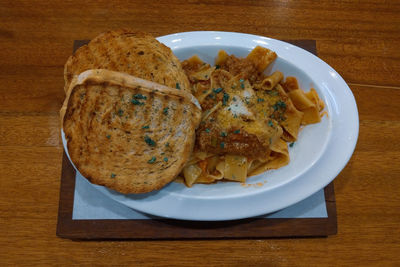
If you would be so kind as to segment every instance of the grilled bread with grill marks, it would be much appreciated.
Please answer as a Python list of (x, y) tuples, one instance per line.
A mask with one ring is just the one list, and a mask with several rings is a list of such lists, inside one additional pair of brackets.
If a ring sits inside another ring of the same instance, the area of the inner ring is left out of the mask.
[(75, 77), (71, 83), (66, 99), (60, 113), (70, 158), (80, 173), (94, 184), (102, 185), (123, 193), (144, 193), (159, 189), (174, 179), (180, 172), (191, 154), (195, 139), (195, 131), (200, 121), (201, 109), (196, 99), (189, 93), (145, 80), (123, 73), (106, 70), (88, 70)]
[(89, 69), (105, 69), (122, 72), (147, 80), (162, 84), (172, 88), (190, 91), (190, 87), (188, 79), (182, 69), (181, 64), (177, 57), (172, 53), (171, 49), (158, 41), (151, 35), (146, 33), (137, 32), (127, 29), (119, 29), (101, 34), (85, 45), (79, 48), (74, 55), (70, 56), (65, 65), (64, 72), (65, 85), (64, 89), (66, 93), (74, 76), (78, 75), (82, 72)]

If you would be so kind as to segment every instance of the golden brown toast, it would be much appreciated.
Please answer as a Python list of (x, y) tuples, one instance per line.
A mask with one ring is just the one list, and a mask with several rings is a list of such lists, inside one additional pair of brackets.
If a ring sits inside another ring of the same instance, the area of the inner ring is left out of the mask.
[(144, 193), (159, 189), (174, 179), (179, 173), (188, 159), (192, 151), (195, 139), (195, 131), (200, 121), (201, 109), (197, 101), (190, 93), (161, 85), (123, 73), (106, 70), (88, 70), (75, 77), (71, 83), (66, 99), (60, 113), (70, 158), (81, 174), (93, 183), (105, 186), (123, 193)]
[(180, 62), (172, 52), (170, 48), (159, 42), (150, 34), (137, 32), (127, 29), (118, 29), (120, 30), (109, 31), (101, 34), (95, 38), (87, 45), (80, 47), (68, 60), (65, 65), (64, 72), (65, 86), (64, 90), (66, 92), (74, 76), (78, 75), (82, 72), (89, 69), (105, 69), (122, 72), (144, 79), (165, 85), (172, 88), (176, 88), (190, 92), (189, 86), (189, 82), (181, 66)]

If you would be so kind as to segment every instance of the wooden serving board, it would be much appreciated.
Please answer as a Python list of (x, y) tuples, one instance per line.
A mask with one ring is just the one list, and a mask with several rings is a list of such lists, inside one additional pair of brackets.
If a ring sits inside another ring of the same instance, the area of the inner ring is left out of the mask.
[[(337, 227), (336, 206), (333, 181), (324, 190), (328, 218), (251, 218), (247, 219), (217, 222), (186, 221), (170, 219), (118, 219), (86, 220), (73, 220), (73, 210), (76, 172), (65, 153), (63, 155), (57, 232), (57, 236), (64, 238), (89, 240), (100, 239), (210, 239), (233, 238), (260, 238), (283, 237), (324, 236), (337, 234)], [(286, 41), (316, 54), (316, 42), (312, 40), (297, 40), (293, 41)], [(89, 41), (77, 39), (74, 43), (74, 51)]]

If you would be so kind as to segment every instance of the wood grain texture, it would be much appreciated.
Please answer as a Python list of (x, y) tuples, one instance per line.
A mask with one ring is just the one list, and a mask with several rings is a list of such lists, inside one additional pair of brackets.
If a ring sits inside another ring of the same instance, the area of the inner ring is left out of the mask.
[[(400, 135), (400, 15), (399, 1), (235, 1), (183, 1), (34, 1), (2, 1), (0, 8), (0, 231), (0, 265), (65, 265), (78, 264), (184, 266), (214, 265), (231, 266), (372, 266), (396, 266), (400, 261), (400, 149), (398, 140)], [(78, 242), (57, 238), (55, 234), (62, 153), (58, 124), (58, 111), (63, 99), (63, 65), (70, 54), (74, 39), (90, 39), (109, 28), (128, 27), (147, 31), (157, 36), (177, 32), (196, 30), (219, 30), (252, 33), (280, 39), (316, 39), (319, 56), (338, 71), (350, 85), (358, 104), (360, 119), (360, 137), (353, 157), (335, 181), (338, 219), (338, 235), (327, 238), (295, 239), (182, 241), (108, 242)]]

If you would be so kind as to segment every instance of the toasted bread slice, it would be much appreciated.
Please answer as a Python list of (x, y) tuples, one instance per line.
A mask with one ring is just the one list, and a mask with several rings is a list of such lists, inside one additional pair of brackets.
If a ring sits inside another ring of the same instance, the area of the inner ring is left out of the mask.
[(64, 71), (65, 87), (65, 91), (68, 89), (73, 77), (88, 69), (107, 69), (122, 72), (144, 79), (156, 82), (167, 86), (173, 88), (190, 91), (190, 87), (188, 79), (182, 69), (181, 64), (177, 57), (173, 54), (170, 48), (159, 42), (150, 34), (137, 32), (127, 29), (118, 29), (120, 30), (109, 31), (99, 35), (88, 44), (81, 47), (69, 58), (65, 65)]
[(195, 131), (200, 121), (201, 109), (196, 99), (189, 93), (145, 80), (140, 79), (127, 74), (106, 70), (88, 70), (75, 77), (69, 89), (68, 94), (60, 113), (70, 158), (82, 175), (95, 184), (102, 185), (123, 193), (144, 193), (159, 189), (174, 179), (179, 173), (188, 159), (192, 151), (195, 139)]

